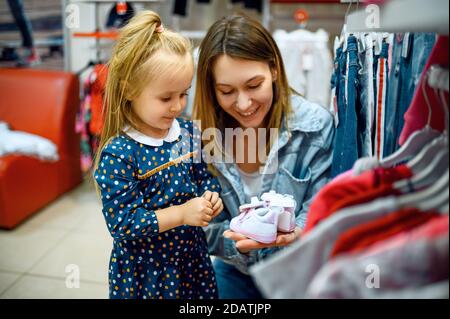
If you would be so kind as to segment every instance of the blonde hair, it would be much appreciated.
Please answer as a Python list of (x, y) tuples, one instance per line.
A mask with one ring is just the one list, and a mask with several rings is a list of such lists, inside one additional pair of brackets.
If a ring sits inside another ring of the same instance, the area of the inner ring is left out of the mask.
[(139, 96), (147, 84), (162, 74), (166, 73), (168, 68), (174, 68), (178, 70), (186, 67), (186, 63), (178, 59), (170, 61), (162, 55), (156, 53), (162, 50), (166, 53), (182, 57), (188, 54), (192, 57), (192, 45), (186, 38), (174, 32), (163, 28), (160, 16), (152, 11), (142, 11), (130, 20), (120, 31), (119, 38), (108, 65), (108, 75), (106, 83), (104, 105), (105, 120), (94, 165), (94, 171), (98, 166), (101, 152), (110, 139), (120, 134), (125, 125), (129, 125), (137, 130), (137, 126), (131, 106), (131, 100)]
[[(274, 128), (281, 128), (284, 115), (286, 118), (292, 111), (290, 95), (296, 92), (289, 87), (287, 78), (280, 51), (269, 32), (256, 20), (241, 14), (236, 14), (217, 21), (211, 26), (201, 44), (198, 65), (193, 118), (201, 121), (202, 129), (217, 128), (223, 133), (226, 126), (236, 122), (225, 112), (221, 109), (215, 95), (213, 69), (214, 64), (218, 57), (225, 55), (235, 58), (266, 62), (272, 69), (276, 71), (277, 77), (273, 85), (273, 104), (267, 116), (267, 129)], [(217, 149), (222, 151), (222, 145), (219, 145), (219, 140), (213, 133), (212, 138)], [(269, 153), (271, 145), (269, 140), (265, 151)]]

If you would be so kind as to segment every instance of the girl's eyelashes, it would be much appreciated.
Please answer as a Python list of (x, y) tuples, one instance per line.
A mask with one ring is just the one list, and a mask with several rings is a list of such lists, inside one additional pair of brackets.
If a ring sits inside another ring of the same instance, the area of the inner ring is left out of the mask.
[[(171, 101), (172, 99), (172, 97), (161, 97), (160, 100), (165, 103), (167, 103)], [(187, 92), (183, 93), (180, 96), (180, 98), (184, 98), (188, 96), (190, 94)]]

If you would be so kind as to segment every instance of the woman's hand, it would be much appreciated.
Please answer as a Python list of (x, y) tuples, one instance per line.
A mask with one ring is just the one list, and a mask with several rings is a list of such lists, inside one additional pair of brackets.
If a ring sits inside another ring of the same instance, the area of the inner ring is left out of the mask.
[(278, 233), (275, 243), (267, 244), (260, 243), (245, 236), (239, 233), (228, 230), (223, 233), (223, 236), (232, 240), (236, 241), (236, 248), (242, 253), (247, 253), (252, 250), (255, 250), (263, 248), (276, 247), (281, 247), (289, 245), (299, 239), (300, 239), (302, 232), (301, 228), (296, 227), (294, 231), (290, 233)]
[(211, 217), (213, 218), (220, 214), (223, 210), (224, 207), (223, 204), (222, 200), (217, 192), (206, 191), (202, 196), (204, 198), (209, 201), (212, 205), (213, 213)]

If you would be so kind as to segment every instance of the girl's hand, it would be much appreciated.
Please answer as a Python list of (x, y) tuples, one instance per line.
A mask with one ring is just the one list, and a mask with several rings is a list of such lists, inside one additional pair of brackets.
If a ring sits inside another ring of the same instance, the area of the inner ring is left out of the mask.
[(193, 199), (192, 199), (182, 205), (182, 211), (181, 209), (182, 217), (182, 224), (193, 226), (198, 226), (203, 227), (208, 226), (212, 218), (213, 212), (213, 207), (211, 203), (206, 199), (202, 197), (198, 197)]
[(245, 236), (241, 234), (234, 232), (230, 230), (226, 230), (223, 234), (223, 236), (232, 240), (236, 241), (236, 247), (240, 252), (245, 254), (252, 250), (271, 247), (281, 247), (289, 245), (297, 240), (301, 237), (302, 231), (300, 227), (296, 227), (294, 231), (290, 233), (278, 233), (275, 243), (267, 244), (260, 243)]
[(202, 196), (204, 198), (208, 200), (212, 204), (213, 208), (213, 213), (212, 218), (216, 217), (218, 215), (222, 212), (224, 207), (223, 204), (222, 200), (217, 192), (206, 191)]

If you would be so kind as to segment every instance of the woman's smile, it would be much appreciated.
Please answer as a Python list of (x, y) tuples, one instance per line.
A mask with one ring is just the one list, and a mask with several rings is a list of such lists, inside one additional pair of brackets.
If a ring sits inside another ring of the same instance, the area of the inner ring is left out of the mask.
[(257, 114), (260, 109), (260, 106), (255, 107), (257, 108), (250, 109), (250, 110), (245, 112), (237, 111), (240, 116), (246, 119), (252, 119), (253, 116)]

